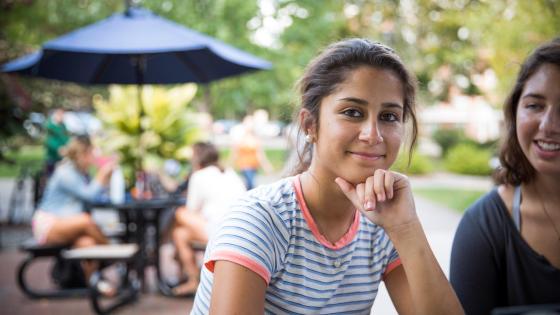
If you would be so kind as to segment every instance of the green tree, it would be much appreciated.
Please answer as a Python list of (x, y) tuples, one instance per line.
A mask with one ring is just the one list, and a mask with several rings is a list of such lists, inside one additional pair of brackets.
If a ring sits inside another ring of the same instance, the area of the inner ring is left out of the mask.
[[(459, 83), (462, 89), (469, 94), (490, 93), (493, 104), (501, 104), (517, 70), (517, 66), (534, 47), (558, 34), (560, 27), (560, 3), (553, 0), (458, 0), (412, 0), (408, 1), (386, 0), (297, 0), (248, 1), (244, 0), (145, 0), (136, 2), (162, 16), (271, 61), (273, 69), (215, 82), (199, 89), (193, 103), (196, 108), (207, 109), (216, 117), (239, 117), (245, 112), (260, 108), (268, 109), (274, 118), (289, 119), (296, 101), (293, 86), (306, 65), (319, 49), (332, 41), (347, 37), (363, 36), (384, 42), (394, 47), (419, 78), (422, 103), (428, 104), (446, 98), (446, 86)], [(108, 16), (113, 13), (124, 10), (124, 1), (98, 0), (62, 0), (52, 1), (22, 0), (1, 3), (3, 12), (0, 22), (0, 61), (5, 61), (36, 49), (45, 41)], [(103, 87), (94, 91), (74, 85), (43, 80), (38, 83), (23, 82), (32, 92), (33, 101), (43, 107), (58, 106), (91, 105), (91, 96), (96, 93), (106, 93)], [(481, 91), (472, 78), (487, 69), (493, 70), (497, 74), (498, 86), (491, 91)], [(257, 41), (255, 36), (266, 28), (271, 20), (281, 26), (272, 43), (264, 44)], [(272, 12), (265, 10), (265, 4), (273, 5)], [(441, 76), (442, 70), (449, 70), (450, 76)]]

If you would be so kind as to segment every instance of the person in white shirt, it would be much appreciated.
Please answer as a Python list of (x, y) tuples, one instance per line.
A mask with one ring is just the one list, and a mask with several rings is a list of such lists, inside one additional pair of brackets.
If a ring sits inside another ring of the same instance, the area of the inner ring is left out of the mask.
[(246, 190), (243, 182), (234, 170), (222, 168), (219, 163), (219, 152), (212, 143), (198, 142), (193, 145), (193, 156), (191, 160), (193, 171), (189, 181), (186, 206), (177, 210), (175, 217), (175, 225), (172, 231), (172, 236), (177, 252), (182, 271), (186, 275), (188, 280), (172, 289), (175, 295), (186, 296), (194, 294), (198, 286), (199, 280), (199, 271), (191, 244), (195, 242), (207, 243), (209, 237), (218, 226), (232, 201), (243, 194)]

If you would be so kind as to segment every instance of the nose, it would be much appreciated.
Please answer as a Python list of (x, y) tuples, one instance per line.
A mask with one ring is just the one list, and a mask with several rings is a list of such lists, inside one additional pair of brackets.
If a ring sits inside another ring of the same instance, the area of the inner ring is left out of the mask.
[(540, 123), (539, 128), (546, 134), (560, 134), (560, 105), (555, 106), (549, 106), (543, 116)]
[(370, 145), (378, 144), (383, 142), (384, 140), (378, 127), (378, 126), (377, 122), (364, 122), (364, 123), (360, 132), (359, 139), (360, 140), (365, 142)]

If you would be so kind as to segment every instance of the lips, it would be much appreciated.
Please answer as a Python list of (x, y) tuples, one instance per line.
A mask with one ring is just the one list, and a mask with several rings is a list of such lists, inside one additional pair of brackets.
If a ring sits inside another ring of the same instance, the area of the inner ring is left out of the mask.
[(385, 157), (385, 155), (383, 154), (367, 152), (359, 152), (349, 151), (350, 154), (355, 157), (361, 159), (369, 161), (375, 161)]

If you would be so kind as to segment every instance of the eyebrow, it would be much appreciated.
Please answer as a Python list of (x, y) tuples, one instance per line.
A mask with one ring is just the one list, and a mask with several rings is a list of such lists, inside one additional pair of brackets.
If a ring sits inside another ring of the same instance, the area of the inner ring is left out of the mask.
[(529, 98), (546, 99), (545, 98), (543, 95), (535, 93), (530, 93), (525, 95), (524, 95), (521, 97), (522, 99)]
[[(336, 100), (339, 101), (346, 101), (358, 104), (359, 105), (365, 106), (369, 105), (369, 102), (363, 99), (354, 97), (346, 97)], [(401, 109), (403, 109), (403, 106), (397, 103), (391, 102), (383, 102), (382, 105), (384, 107), (395, 107)]]

